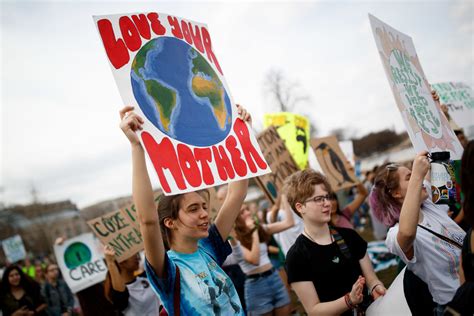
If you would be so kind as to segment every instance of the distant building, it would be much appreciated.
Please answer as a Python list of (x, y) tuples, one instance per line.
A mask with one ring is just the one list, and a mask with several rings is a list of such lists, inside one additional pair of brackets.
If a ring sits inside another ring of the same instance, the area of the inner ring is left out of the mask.
[[(0, 240), (5, 239), (17, 234), (21, 236), (27, 252), (31, 253), (35, 256), (43, 256), (52, 253), (54, 241), (61, 236), (68, 238), (90, 231), (85, 221), (81, 218), (79, 210), (75, 204), (68, 200), (54, 203), (36, 203), (28, 205), (17, 205), (0, 210)], [(5, 262), (3, 251), (0, 256), (0, 262)]]

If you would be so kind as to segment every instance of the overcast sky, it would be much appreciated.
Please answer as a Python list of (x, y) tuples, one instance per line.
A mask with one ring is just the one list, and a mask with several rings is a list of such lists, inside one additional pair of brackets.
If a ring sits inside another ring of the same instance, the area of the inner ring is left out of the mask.
[[(69, 198), (81, 207), (107, 199), (131, 193), (131, 162), (128, 142), (118, 127), (118, 110), (123, 106), (99, 36), (92, 19), (92, 15), (153, 11), (166, 13), (208, 24), (214, 48), (235, 101), (247, 107), (253, 115), (256, 127), (261, 126), (263, 113), (276, 110), (271, 100), (265, 96), (263, 85), (265, 74), (271, 69), (281, 69), (291, 81), (298, 81), (312, 101), (300, 105), (294, 112), (309, 115), (322, 136), (337, 127), (349, 128), (355, 137), (386, 128), (394, 128), (399, 132), (404, 130), (403, 122), (395, 104), (376, 49), (367, 14), (371, 13), (388, 24), (412, 37), (427, 78), (430, 82), (463, 81), (472, 87), (474, 82), (474, 1), (402, 1), (246, 2), (240, 3), (157, 1), (148, 2), (70, 1), (1, 1), (1, 86), (0, 201), (7, 205), (31, 201), (31, 188), (36, 188), (40, 200), (50, 202)], [(156, 174), (152, 173), (153, 183), (157, 185)]]

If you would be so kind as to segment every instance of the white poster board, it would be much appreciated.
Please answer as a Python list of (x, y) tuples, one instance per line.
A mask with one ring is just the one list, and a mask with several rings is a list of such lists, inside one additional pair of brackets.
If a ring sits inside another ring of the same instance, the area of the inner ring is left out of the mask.
[(16, 235), (14, 236), (9, 238), (2, 241), (2, 247), (4, 252), (7, 259), (10, 263), (14, 263), (18, 261), (23, 260), (26, 258), (26, 253), (25, 248), (20, 235)]
[(370, 21), (378, 50), (388, 80), (411, 141), (417, 153), (425, 150), (429, 152), (444, 151), (449, 151), (452, 159), (461, 159), (463, 149), (445, 116), (441, 113), (441, 109), (432, 98), (431, 89), (420, 63), (412, 39), (408, 36), (400, 32), (369, 14)]
[(411, 315), (411, 313), (405, 298), (403, 287), (403, 280), (405, 271), (405, 267), (397, 276), (388, 289), (385, 295), (379, 298), (372, 303), (367, 310), (366, 313), (367, 316), (390, 315)]
[(144, 119), (143, 129), (137, 133), (154, 167), (165, 195), (183, 193), (227, 183), (233, 181), (262, 175), (271, 172), (265, 161), (250, 127), (237, 117), (237, 109), (212, 46), (209, 32), (206, 25), (166, 14), (153, 12), (142, 13), (107, 15), (93, 17), (103, 43), (116, 82), (124, 104), (134, 106), (134, 111)]
[(92, 233), (86, 233), (65, 241), (63, 244), (54, 246), (54, 250), (57, 262), (64, 278), (73, 293), (75, 293), (98, 283), (104, 281), (107, 271), (107, 267), (105, 263), (101, 244), (94, 237)]
[(431, 85), (438, 93), (442, 104), (445, 104), (448, 108), (448, 112), (449, 114), (457, 125), (462, 128), (468, 128), (474, 125), (474, 94), (471, 88), (467, 85), (461, 82), (447, 82), (443, 83), (438, 83)]

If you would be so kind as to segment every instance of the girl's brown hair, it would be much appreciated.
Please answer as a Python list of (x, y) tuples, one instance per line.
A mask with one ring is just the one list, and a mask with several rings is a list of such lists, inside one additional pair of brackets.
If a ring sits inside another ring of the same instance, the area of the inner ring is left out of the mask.
[[(239, 214), (235, 222), (235, 230), (236, 236), (244, 248), (251, 249), (252, 245), (252, 231), (247, 226), (245, 222)], [(259, 237), (260, 243), (266, 243), (270, 240), (270, 236), (268, 235), (263, 227), (257, 223), (254, 224), (259, 226), (257, 226)]]

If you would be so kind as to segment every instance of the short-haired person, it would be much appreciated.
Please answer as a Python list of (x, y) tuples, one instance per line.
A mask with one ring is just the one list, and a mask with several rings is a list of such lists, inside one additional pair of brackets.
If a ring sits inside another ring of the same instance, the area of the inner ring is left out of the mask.
[[(459, 285), (459, 262), (461, 250), (456, 244), (462, 244), (465, 233), (448, 215), (448, 206), (432, 203), (431, 186), (427, 179), (424, 183), (425, 176), (429, 175), (430, 163), (426, 152), (421, 152), (414, 159), (412, 170), (405, 167), (389, 163), (381, 166), (377, 172), (373, 188), (369, 200), (374, 213), (384, 224), (391, 227), (387, 234), (386, 243), (389, 251), (399, 256), (406, 265), (409, 270), (426, 283), (435, 303), (435, 313), (442, 313), (445, 304), (452, 299)], [(412, 306), (409, 302), (410, 309), (419, 309), (420, 302), (413, 302)], [(407, 301), (414, 295), (408, 295)], [(432, 312), (425, 309), (424, 313)]]
[[(213, 224), (210, 223), (206, 199), (200, 191), (161, 197), (157, 207), (155, 200), (145, 161), (144, 149), (136, 132), (141, 130), (145, 120), (132, 111), (133, 107), (127, 106), (120, 111), (121, 122), (120, 126), (130, 143), (132, 155), (132, 190), (144, 243), (146, 257), (145, 268), (150, 282), (169, 315), (245, 315), (234, 285), (220, 266), (232, 250), (226, 240), (240, 211), (241, 206), (247, 194), (248, 180), (235, 181), (229, 184), (226, 198)], [(251, 123), (250, 115), (241, 107), (237, 108), (239, 119)]]
[(350, 315), (364, 299), (366, 285), (375, 300), (387, 291), (382, 282), (377, 278), (367, 253), (367, 244), (354, 230), (345, 228), (331, 228), (329, 224), (331, 219), (330, 185), (322, 174), (310, 169), (306, 169), (295, 173), (287, 179), (285, 184), (288, 201), (293, 210), (303, 219), (305, 229), (288, 252), (286, 265), (289, 283), (301, 301), (308, 315), (334, 315), (339, 314)]

